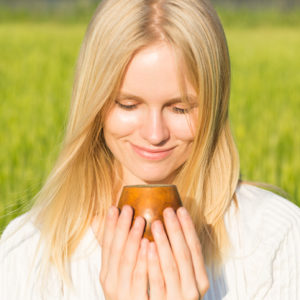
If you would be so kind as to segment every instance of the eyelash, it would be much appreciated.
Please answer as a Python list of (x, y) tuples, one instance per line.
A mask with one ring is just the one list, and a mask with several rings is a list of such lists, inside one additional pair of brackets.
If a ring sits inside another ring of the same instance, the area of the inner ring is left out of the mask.
[(115, 103), (121, 108), (127, 110), (131, 110), (135, 109), (137, 105), (135, 104), (129, 105), (125, 105), (116, 100)]
[(176, 113), (181, 114), (185, 114), (190, 112), (190, 109), (184, 109), (176, 107), (173, 107), (173, 111)]
[[(135, 109), (137, 106), (137, 104), (127, 105), (123, 104), (116, 100), (115, 103), (121, 108), (129, 111)], [(172, 110), (174, 113), (181, 114), (185, 114), (190, 112), (191, 108), (186, 108), (186, 109), (175, 107), (173, 107)]]

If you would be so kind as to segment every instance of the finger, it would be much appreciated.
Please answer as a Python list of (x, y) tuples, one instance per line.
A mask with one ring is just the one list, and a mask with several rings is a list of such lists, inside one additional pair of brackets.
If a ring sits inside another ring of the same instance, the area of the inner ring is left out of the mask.
[(149, 277), (150, 295), (150, 300), (163, 299), (165, 299), (165, 285), (163, 276), (156, 247), (155, 243), (151, 242), (149, 245), (148, 258), (148, 273)]
[(103, 237), (102, 248), (102, 263), (100, 277), (101, 282), (103, 283), (103, 281), (106, 276), (109, 263), (109, 255), (113, 238), (118, 219), (119, 214), (119, 210), (115, 207), (113, 206), (112, 205), (108, 211), (105, 222)]
[(123, 207), (115, 229), (111, 247), (109, 255), (109, 266), (110, 272), (107, 273), (107, 279), (108, 284), (113, 284), (118, 277), (119, 273), (119, 266), (121, 257), (123, 253), (124, 247), (126, 243), (132, 220), (133, 211), (131, 207), (127, 205), (123, 206)]
[(161, 267), (166, 287), (166, 293), (170, 295), (173, 294), (177, 295), (179, 291), (178, 289), (180, 286), (180, 282), (179, 275), (176, 262), (173, 256), (173, 254), (167, 237), (161, 221), (158, 220), (152, 223), (152, 230), (154, 238)]
[(188, 212), (184, 207), (180, 207), (177, 211), (177, 214), (189, 248), (191, 253), (197, 283), (198, 289), (202, 297), (207, 291), (209, 287), (209, 282), (205, 266), (204, 259), (202, 253), (202, 248), (196, 231), (192, 220)]
[(137, 217), (134, 222), (133, 226), (129, 233), (127, 242), (121, 258), (120, 265), (120, 283), (122, 284), (123, 290), (127, 290), (129, 292), (134, 269), (136, 265), (138, 257), (140, 245), (145, 225), (145, 220), (141, 217)]
[(197, 284), (194, 271), (192, 257), (179, 221), (173, 209), (171, 208), (166, 208), (163, 213), (165, 225), (172, 249), (174, 257), (176, 261), (181, 281), (181, 289), (183, 294), (187, 296), (187, 298), (192, 299), (199, 295)]
[(140, 250), (139, 250), (137, 262), (135, 268), (132, 279), (132, 286), (134, 291), (137, 291), (137, 299), (147, 299), (148, 296), (147, 291), (148, 286), (147, 275), (147, 258), (148, 246), (149, 242), (148, 239), (144, 238), (141, 241)]

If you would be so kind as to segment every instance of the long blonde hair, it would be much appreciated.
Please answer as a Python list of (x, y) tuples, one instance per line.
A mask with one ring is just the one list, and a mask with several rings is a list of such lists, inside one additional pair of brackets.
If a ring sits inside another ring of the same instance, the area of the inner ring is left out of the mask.
[(206, 264), (220, 264), (229, 246), (223, 218), (234, 196), (239, 178), (239, 163), (238, 154), (231, 133), (228, 118), (228, 107), (230, 84), (230, 64), (225, 36), (216, 12), (207, 1), (199, 0), (152, 0), (103, 0), (96, 11), (87, 30), (81, 49), (77, 65), (68, 124), (62, 148), (56, 164), (39, 194), (31, 213), (36, 215), (36, 224), (41, 232), (41, 241), (44, 245), (44, 259), (54, 264), (64, 278), (68, 277), (67, 270), (68, 262), (93, 219), (96, 215), (103, 219), (109, 206), (114, 203), (116, 176), (114, 160), (113, 156), (105, 144), (102, 132), (104, 118), (114, 98), (117, 94), (128, 65), (134, 54), (141, 49), (159, 41), (165, 41), (176, 50), (178, 60), (198, 94), (199, 102), (199, 122), (191, 156), (181, 168), (175, 181), (177, 185), (185, 207), (189, 210), (202, 243)]

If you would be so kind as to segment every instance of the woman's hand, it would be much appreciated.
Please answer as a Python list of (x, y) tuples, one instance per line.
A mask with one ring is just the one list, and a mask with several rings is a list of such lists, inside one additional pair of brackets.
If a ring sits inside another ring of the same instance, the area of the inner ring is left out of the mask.
[(152, 225), (152, 231), (155, 242), (149, 243), (148, 260), (148, 268), (150, 292), (150, 300), (197, 300), (204, 296), (209, 287), (209, 283), (205, 268), (204, 262), (201, 249), (201, 245), (192, 221), (186, 209), (182, 207), (177, 210), (177, 215), (171, 207), (164, 210), (164, 220), (170, 244), (162, 224), (160, 221), (155, 221)]
[(137, 217), (132, 228), (130, 230), (133, 214), (133, 209), (129, 206), (125, 204), (120, 215), (117, 207), (111, 207), (108, 213), (104, 229), (102, 251), (102, 265), (100, 275), (100, 280), (105, 296), (105, 300), (148, 300), (147, 285), (147, 250), (149, 242), (146, 238), (142, 239), (142, 236), (145, 224), (145, 220), (141, 217)]

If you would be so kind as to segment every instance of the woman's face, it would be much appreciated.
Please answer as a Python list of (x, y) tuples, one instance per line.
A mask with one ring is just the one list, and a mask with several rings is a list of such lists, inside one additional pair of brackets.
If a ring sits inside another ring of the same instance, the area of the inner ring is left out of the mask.
[(178, 80), (175, 55), (171, 48), (164, 42), (147, 47), (136, 54), (130, 62), (122, 85), (119, 94), (106, 118), (104, 125), (104, 135), (106, 143), (114, 156), (120, 163), (122, 167), (124, 184), (163, 183), (171, 183), (177, 170), (189, 157), (195, 134), (195, 127), (197, 115), (196, 93), (185, 77), (187, 94), (189, 98), (190, 106), (181, 101), (180, 86)]

